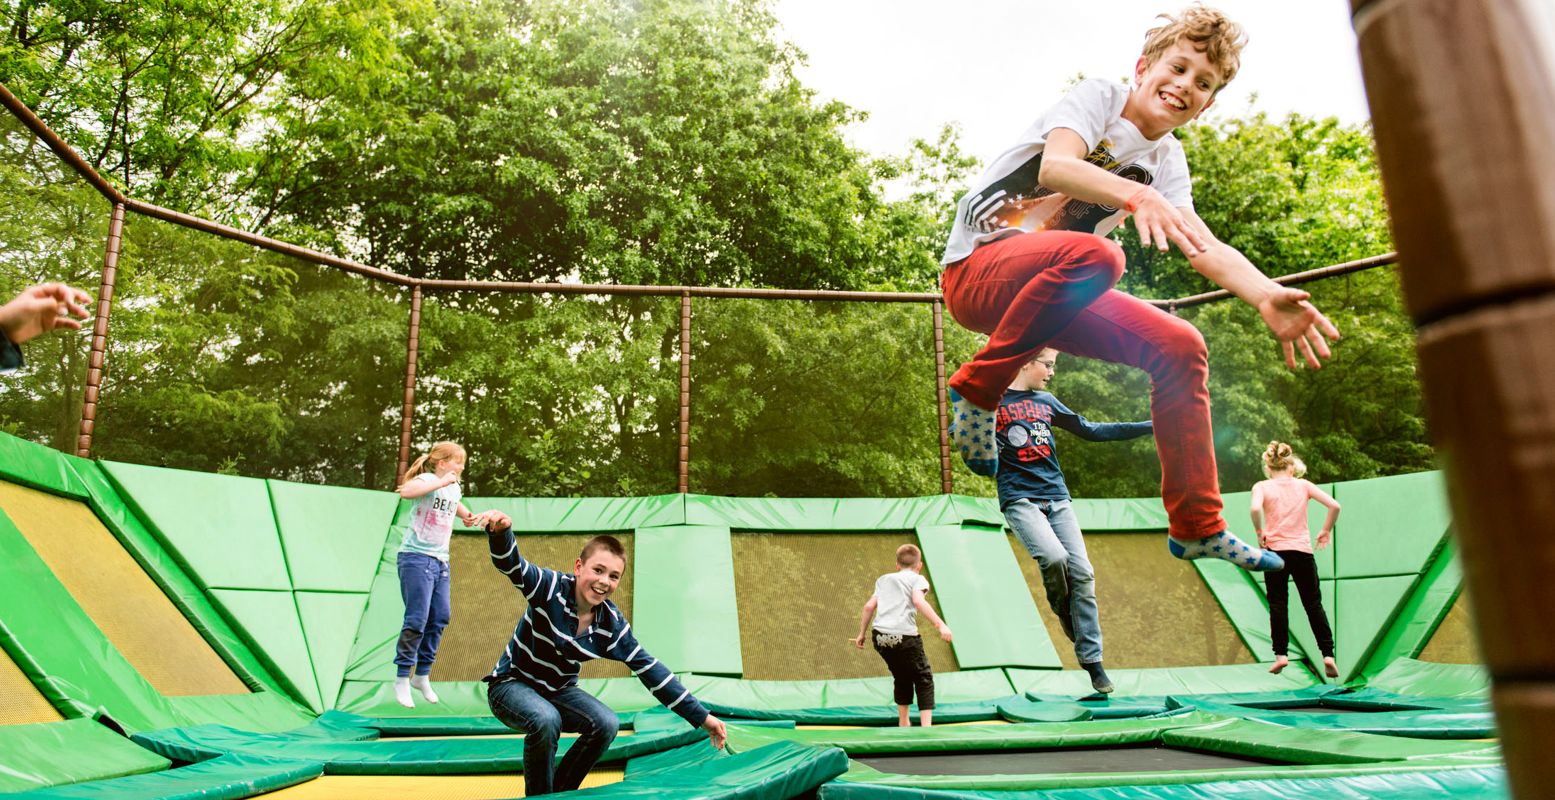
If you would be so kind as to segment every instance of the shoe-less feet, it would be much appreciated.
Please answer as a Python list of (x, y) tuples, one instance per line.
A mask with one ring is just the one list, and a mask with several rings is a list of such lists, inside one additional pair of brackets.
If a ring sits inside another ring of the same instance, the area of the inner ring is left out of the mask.
[(1206, 538), (1197, 540), (1183, 540), (1168, 536), (1168, 549), (1177, 559), (1190, 560), (1208, 557), (1222, 559), (1250, 571), (1259, 572), (1280, 570), (1284, 568), (1284, 561), (1272, 551), (1254, 547), (1243, 542), (1227, 529)]
[(415, 708), (415, 703), (411, 693), (410, 681), (409, 677), (396, 677), (394, 684), (394, 692), (396, 701), (401, 705), (407, 708)]
[(950, 404), (947, 427), (952, 446), (958, 451), (970, 470), (976, 474), (991, 477), (997, 473), (997, 451), (995, 438), (995, 413), (974, 405), (954, 389), (949, 389)]
[(409, 682), (410, 687), (419, 690), (424, 699), (431, 703), (435, 704), (439, 702), (439, 697), (432, 688), (429, 676), (423, 675), (418, 675), (411, 678)]
[(1273, 674), (1280, 674), (1289, 664), (1288, 657), (1284, 655), (1276, 656), (1276, 659), (1274, 663), (1268, 671)]
[(1325, 657), (1323, 660), (1325, 675), (1330, 678), (1339, 678), (1339, 671), (1333, 657)]

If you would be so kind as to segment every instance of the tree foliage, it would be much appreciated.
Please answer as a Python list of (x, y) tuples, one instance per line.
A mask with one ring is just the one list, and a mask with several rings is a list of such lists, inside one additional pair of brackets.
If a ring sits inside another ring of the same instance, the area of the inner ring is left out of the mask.
[[(933, 291), (953, 203), (975, 168), (951, 127), (894, 158), (872, 158), (849, 147), (843, 134), (860, 113), (818, 97), (796, 77), (803, 55), (782, 40), (763, 0), (394, 0), (138, 3), (1, 1), (0, 77), (100, 170), (138, 197), (424, 278)], [(394, 484), (410, 293), (132, 214), (127, 223), (96, 440), (97, 455), (144, 463), (381, 488)], [(644, 494), (674, 491), (679, 440), (680, 298), (427, 292), (422, 307), (414, 437), (418, 447), (450, 437), (470, 449), (466, 493), (522, 495)], [(698, 299), (693, 302), (691, 489), (707, 493), (845, 496), (926, 494), (940, 490), (931, 314), (925, 306)], [(1318, 285), (1314, 296), (1346, 333), (1335, 362), (1317, 374), (1289, 374), (1255, 314), (1233, 302), (1184, 311), (1209, 339), (1221, 481), (1230, 491), (1256, 477), (1256, 454), (1271, 437), (1293, 441), (1319, 480), (1354, 478), (1430, 467), (1408, 327), (1391, 274), (1377, 271)], [(1180, 131), (1195, 174), (1196, 207), (1214, 230), (1272, 275), (1383, 253), (1389, 246), (1369, 131), (1328, 120), (1247, 116)], [(108, 207), (18, 127), (1, 130), (0, 276), (9, 288), (50, 277), (95, 287)], [(59, 336), (29, 344), (30, 372), (0, 386), (0, 426), (72, 450), (86, 338)], [(1160, 482), (1152, 443), (1063, 446), (1071, 487), (1081, 496), (1151, 496)], [(1092, 419), (1137, 419), (1148, 415), (1148, 378), (1117, 366), (1065, 358), (1055, 391)], [(1130, 265), (1121, 288), (1146, 297), (1167, 298), (1209, 289), (1178, 255), (1143, 250), (1123, 232)], [(949, 367), (975, 352), (981, 338), (945, 322)], [(956, 463), (957, 491), (992, 493)]]

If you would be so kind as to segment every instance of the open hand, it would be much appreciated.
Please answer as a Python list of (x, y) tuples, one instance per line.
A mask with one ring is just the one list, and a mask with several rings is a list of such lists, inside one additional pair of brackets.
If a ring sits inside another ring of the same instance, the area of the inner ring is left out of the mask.
[(82, 327), (80, 320), (90, 316), (84, 305), (92, 300), (85, 292), (61, 283), (49, 283), (29, 287), (0, 308), (0, 327), (14, 344), (20, 344), (43, 333), (59, 328), (78, 330)]
[(1148, 187), (1139, 192), (1133, 216), (1134, 224), (1139, 234), (1141, 245), (1145, 247), (1154, 247), (1163, 252), (1168, 251), (1169, 244), (1175, 244), (1186, 256), (1193, 257), (1208, 248), (1204, 238), (1191, 222), (1158, 191)]
[(1321, 368), (1321, 359), (1332, 358), (1332, 353), (1327, 340), (1339, 340), (1339, 330), (1309, 302), (1310, 293), (1287, 287), (1280, 287), (1258, 304), (1257, 308), (1265, 323), (1281, 344), (1286, 365), (1292, 369), (1298, 368), (1295, 352), (1299, 348), (1307, 365), (1315, 369)]
[(710, 741), (717, 750), (722, 750), (726, 744), (727, 738), (725, 723), (710, 714), (701, 725), (702, 729), (708, 732)]

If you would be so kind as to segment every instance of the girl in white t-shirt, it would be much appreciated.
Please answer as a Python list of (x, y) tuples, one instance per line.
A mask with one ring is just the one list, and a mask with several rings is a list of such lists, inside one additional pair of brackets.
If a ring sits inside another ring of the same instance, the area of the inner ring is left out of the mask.
[(406, 611), (397, 645), (395, 697), (402, 706), (414, 708), (411, 687), (416, 688), (429, 703), (439, 702), (428, 677), (444, 630), (451, 616), (449, 557), (449, 544), (455, 515), (468, 526), (476, 519), (462, 504), (459, 480), (466, 463), (465, 450), (455, 442), (439, 442), (411, 464), (398, 491), (401, 497), (414, 501), (396, 562)]
[(1341, 505), (1320, 488), (1304, 478), (1306, 467), (1287, 444), (1273, 440), (1262, 455), (1263, 470), (1268, 479), (1254, 484), (1251, 495), (1251, 519), (1261, 547), (1267, 548), (1284, 560), (1282, 569), (1264, 572), (1270, 615), (1272, 646), (1276, 659), (1269, 672), (1280, 673), (1288, 664), (1288, 582), (1294, 580), (1323, 660), (1324, 673), (1331, 678), (1338, 678), (1339, 672), (1335, 661), (1334, 639), (1322, 604), (1321, 589), (1307, 516), (1308, 500), (1315, 500), (1327, 508), (1327, 516), (1317, 539), (1318, 549), (1329, 546)]

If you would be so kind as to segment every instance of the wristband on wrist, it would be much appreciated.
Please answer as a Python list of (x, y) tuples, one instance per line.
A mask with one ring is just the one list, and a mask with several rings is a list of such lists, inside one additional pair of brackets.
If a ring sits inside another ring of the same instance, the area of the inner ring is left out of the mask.
[(1152, 189), (1148, 186), (1144, 186), (1138, 190), (1128, 198), (1124, 205), (1125, 210), (1132, 214), (1136, 212), (1139, 201), (1145, 195)]

